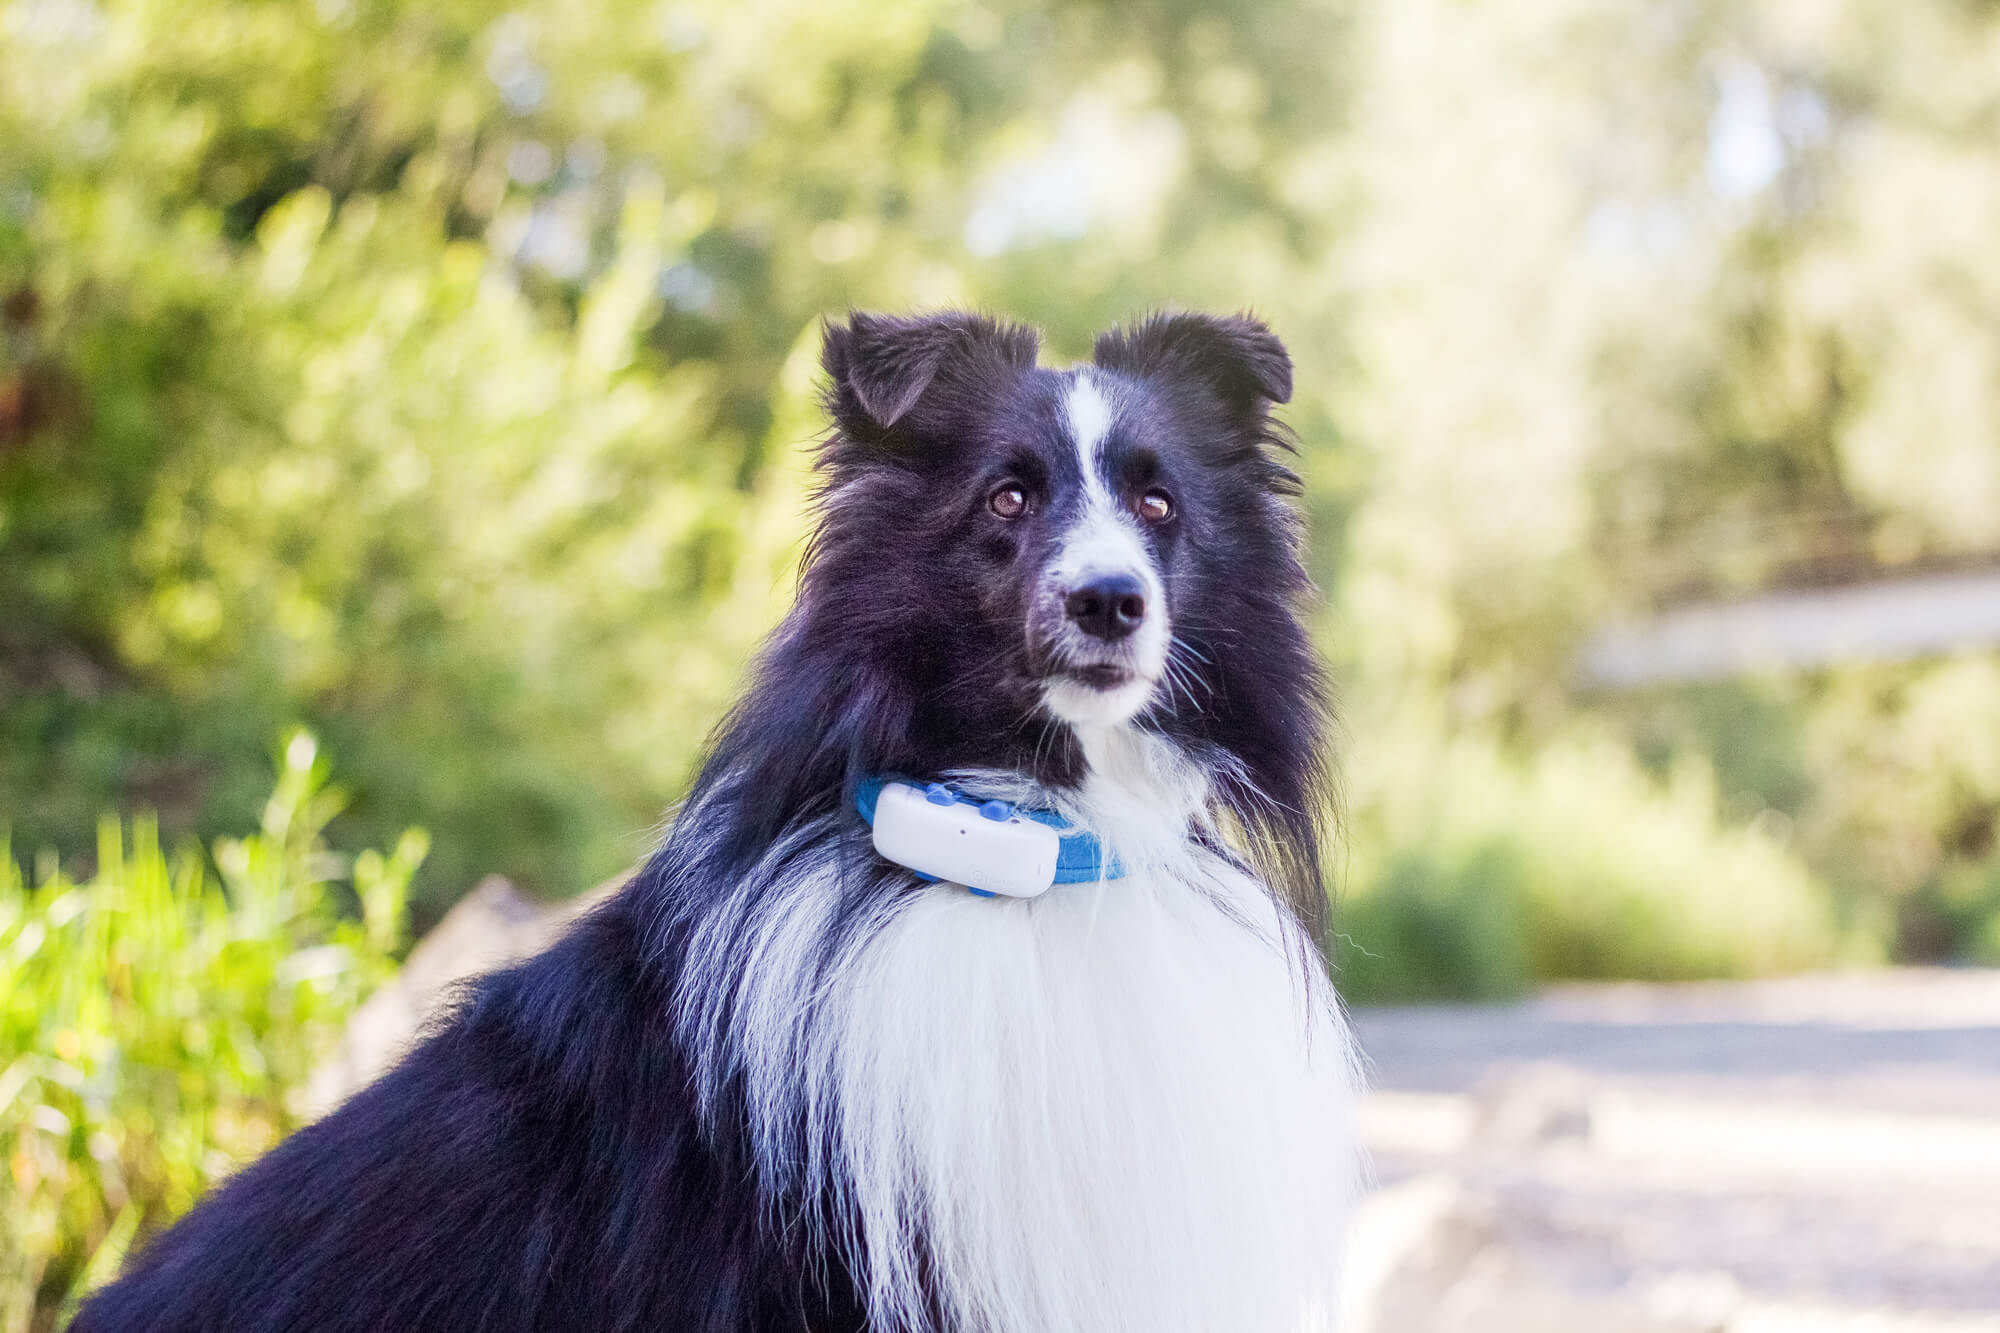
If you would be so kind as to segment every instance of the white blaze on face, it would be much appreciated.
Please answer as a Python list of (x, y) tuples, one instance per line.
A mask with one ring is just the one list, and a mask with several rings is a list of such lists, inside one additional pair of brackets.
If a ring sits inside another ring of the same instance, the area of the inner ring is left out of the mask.
[(1104, 445), (1115, 419), (1116, 403), (1086, 370), (1078, 370), (1065, 402), (1066, 420), (1083, 479), (1084, 501), (1045, 575), (1045, 595), (1061, 601), (1069, 592), (1094, 580), (1116, 575), (1135, 577), (1143, 588), (1147, 611), (1138, 630), (1118, 645), (1102, 644), (1070, 626), (1065, 632), (1073, 660), (1122, 664), (1133, 672), (1132, 680), (1105, 690), (1076, 681), (1056, 680), (1045, 687), (1045, 703), (1053, 714), (1076, 727), (1107, 726), (1125, 722), (1150, 702), (1164, 672), (1171, 635), (1162, 581), (1144, 539), (1140, 523), (1108, 481)]

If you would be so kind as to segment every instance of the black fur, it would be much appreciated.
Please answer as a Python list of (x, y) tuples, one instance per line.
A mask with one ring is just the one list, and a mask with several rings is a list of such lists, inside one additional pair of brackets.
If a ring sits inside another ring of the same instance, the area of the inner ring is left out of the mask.
[[(689, 933), (726, 884), (772, 871), (770, 849), (816, 819), (840, 831), (858, 868), (871, 859), (858, 822), (839, 817), (858, 778), (974, 767), (1016, 770), (1057, 789), (1081, 781), (1083, 757), (1065, 726), (1036, 711), (1037, 683), (1050, 664), (1024, 627), (1030, 585), (1079, 486), (1077, 457), (1062, 433), (1061, 376), (1035, 367), (1037, 336), (1020, 327), (955, 312), (912, 320), (858, 314), (825, 332), (829, 416), (820, 517), (797, 604), (763, 651), (750, 689), (721, 727), (684, 810), (636, 880), (542, 956), (481, 981), (396, 1070), (237, 1175), (138, 1254), (124, 1276), (85, 1305), (75, 1331), (695, 1330), (856, 1331), (868, 1325), (847, 1258), (810, 1248), (799, 1218), (833, 1203), (788, 1197), (754, 1163), (741, 1106), (700, 1102), (696, 1051), (675, 1019), (716, 965), (689, 957)], [(1121, 417), (1105, 451), (1122, 485), (1170, 489), (1177, 518), (1148, 536), (1196, 677), (1187, 695), (1138, 719), (1209, 764), (1228, 818), (1265, 876), (1311, 922), (1318, 908), (1324, 682), (1296, 613), (1306, 591), (1283, 434), (1268, 409), (1291, 394), (1291, 365), (1280, 343), (1254, 319), (1169, 315), (1100, 338), (1095, 363), (1120, 386)], [(996, 483), (1012, 480), (1037, 499), (1031, 518), (1003, 525), (984, 506)], [(855, 922), (901, 887), (899, 876), (854, 875)]]

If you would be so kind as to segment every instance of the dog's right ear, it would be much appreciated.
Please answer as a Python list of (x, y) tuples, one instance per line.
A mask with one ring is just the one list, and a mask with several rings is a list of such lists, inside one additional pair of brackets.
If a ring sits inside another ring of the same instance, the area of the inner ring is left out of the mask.
[(886, 438), (930, 394), (961, 382), (975, 369), (1024, 371), (1034, 366), (1040, 340), (1032, 330), (958, 310), (907, 318), (853, 311), (845, 324), (826, 325), (821, 361), (831, 380), (827, 393), (828, 411), (843, 434), (854, 440)]

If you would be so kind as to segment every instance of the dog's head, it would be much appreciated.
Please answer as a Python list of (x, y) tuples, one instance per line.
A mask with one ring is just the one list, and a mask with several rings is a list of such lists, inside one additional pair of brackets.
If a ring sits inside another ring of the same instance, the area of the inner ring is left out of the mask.
[(1166, 314), (1099, 337), (1092, 364), (1065, 370), (1040, 369), (1032, 330), (953, 311), (914, 319), (858, 314), (826, 331), (824, 355), (833, 432), (826, 447), (822, 526), (807, 576), (808, 591), (874, 659), (910, 682), (921, 755), (913, 762), (1014, 768), (1061, 781), (1062, 735), (1130, 725), (1229, 753), (1280, 801), (1295, 784), (1257, 770), (1309, 766), (1319, 676), (1296, 615), (1306, 584), (1291, 504), (1298, 481), (1280, 460), (1286, 439), (1269, 410), (1291, 396), (1291, 362), (1279, 339), (1253, 318)]

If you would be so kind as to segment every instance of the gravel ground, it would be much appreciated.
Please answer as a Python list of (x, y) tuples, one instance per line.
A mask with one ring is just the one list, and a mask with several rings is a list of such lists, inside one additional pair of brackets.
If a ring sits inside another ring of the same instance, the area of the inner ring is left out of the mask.
[(1375, 1084), (1363, 1120), (1381, 1182), (1356, 1231), (1356, 1333), (1622, 1333), (1862, 1333), (2000, 1333), (2000, 971), (1912, 970), (1738, 984), (1566, 987), (1523, 1005), (1382, 1009), (1355, 1015)]

